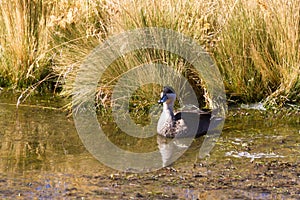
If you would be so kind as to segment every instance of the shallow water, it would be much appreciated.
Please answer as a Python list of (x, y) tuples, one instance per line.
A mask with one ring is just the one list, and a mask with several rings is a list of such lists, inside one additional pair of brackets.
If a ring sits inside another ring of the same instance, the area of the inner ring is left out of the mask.
[[(67, 117), (66, 113), (58, 109), (50, 109), (51, 105), (57, 105), (61, 103), (53, 98), (32, 99), (17, 109), (13, 103), (17, 100), (0, 93), (0, 197), (12, 199), (18, 198), (23, 199), (33, 198), (46, 199), (76, 198), (121, 199), (239, 199), (300, 199), (300, 122), (299, 113), (289, 114), (274, 114), (263, 111), (256, 111), (235, 109), (230, 111), (223, 132), (209, 158), (198, 160), (199, 149), (204, 137), (196, 139), (186, 153), (172, 165), (154, 172), (139, 174), (114, 170), (100, 163), (86, 150), (77, 134), (72, 117)], [(120, 130), (107, 124), (104, 129), (114, 142), (122, 148), (139, 152), (150, 151), (159, 149), (160, 139), (153, 137), (145, 141), (131, 139), (122, 135), (114, 137)]]

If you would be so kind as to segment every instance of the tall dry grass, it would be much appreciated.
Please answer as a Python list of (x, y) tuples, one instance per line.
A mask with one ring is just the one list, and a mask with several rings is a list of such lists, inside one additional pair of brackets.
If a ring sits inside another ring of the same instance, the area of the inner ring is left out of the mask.
[[(234, 0), (209, 1), (205, 0), (155, 0), (151, 1), (133, 0), (116, 1), (104, 0), (82, 0), (74, 1), (60, 0), (11, 1), (1, 4), (1, 52), (0, 81), (1, 85), (27, 86), (40, 79), (44, 76), (42, 72), (53, 71), (57, 77), (56, 86), (63, 87), (63, 96), (70, 96), (78, 69), (90, 51), (111, 36), (129, 30), (146, 27), (160, 27), (172, 29), (193, 38), (209, 52), (220, 69), (224, 82), (228, 99), (237, 102), (251, 102), (264, 101), (267, 105), (281, 106), (287, 103), (298, 103), (300, 99), (300, 66), (299, 62), (300, 2), (291, 0), (242, 1)], [(167, 52), (148, 50), (125, 55), (116, 61), (105, 73), (96, 95), (99, 102), (104, 102), (109, 99), (113, 85), (120, 76), (134, 66), (155, 61), (159, 61), (169, 64), (189, 78), (194, 87), (199, 89), (199, 96), (203, 95), (205, 86), (198, 75), (185, 61)], [(150, 94), (140, 99), (151, 99), (151, 90), (158, 90), (156, 86), (142, 87), (143, 92), (137, 92), (138, 96)]]
[[(154, 2), (138, 1), (126, 1), (110, 2), (108, 11), (110, 11), (106, 35), (107, 37), (129, 30), (146, 27), (161, 27), (176, 30), (196, 39), (202, 44), (206, 44), (213, 43), (213, 34), (210, 28), (209, 19), (213, 20), (214, 11), (209, 3), (202, 4), (198, 2), (180, 1), (169, 0), (171, 1)], [(178, 56), (166, 51), (161, 51), (150, 49), (130, 53), (123, 56), (112, 64), (105, 72), (101, 79), (97, 95), (97, 100), (105, 105), (105, 99), (109, 103), (113, 86), (121, 76), (133, 67), (148, 63), (163, 63), (171, 66), (189, 79), (201, 100), (205, 101), (203, 97), (204, 91), (203, 85), (201, 79), (189, 64)], [(142, 99), (147, 99), (147, 101), (143, 101), (142, 107), (150, 108), (157, 100), (161, 88), (156, 85), (150, 85), (147, 87), (141, 87), (141, 91), (138, 93)], [(74, 47), (78, 53), (90, 46), (88, 42), (84, 42), (83, 46)], [(72, 84), (76, 74), (73, 70), (69, 75), (70, 84)], [(78, 69), (80, 62), (71, 62), (72, 64), (68, 67)], [(77, 59), (73, 53), (72, 59), (81, 60), (85, 57), (79, 56)], [(131, 105), (137, 105), (138, 98), (134, 98)], [(71, 90), (65, 90), (67, 96), (70, 96)], [(85, 36), (86, 34), (81, 29), (80, 33)], [(153, 89), (156, 95), (153, 97)], [(72, 85), (65, 87), (72, 88)], [(90, 42), (94, 38), (89, 38)], [(198, 10), (194, 10), (195, 6)], [(204, 107), (204, 104), (199, 103)]]
[(48, 13), (48, 5), (42, 3), (45, 1), (39, 0), (32, 1), (22, 0), (17, 1), (1, 1), (0, 8), (0, 85), (5, 86), (9, 86), (15, 88), (20, 88), (32, 85), (47, 77), (51, 69), (49, 60), (46, 59), (46, 54), (49, 49), (50, 43), (46, 28)]
[(71, 1), (63, 0), (58, 2), (55, 11), (50, 17), (51, 19), (50, 24), (48, 27), (49, 33), (52, 39), (53, 50), (52, 53), (54, 61), (52, 67), (58, 77), (56, 86), (60, 86), (64, 89), (61, 94), (64, 96), (70, 96), (72, 91), (74, 80), (79, 67), (90, 52), (98, 45), (102, 43), (107, 36), (107, 28), (109, 25), (109, 16), (112, 11), (104, 0), (96, 1), (85, 1), (87, 0)]
[(271, 1), (260, 1), (236, 1), (229, 4), (227, 0), (221, 7), (226, 14), (222, 18), (221, 28), (218, 35), (219, 39), (216, 49), (213, 51), (215, 59), (223, 75), (227, 91), (229, 97), (247, 102), (264, 100), (268, 105), (282, 105), (286, 102), (300, 102), (299, 91), (300, 81), (299, 77), (300, 71), (300, 56), (299, 52), (300, 44), (300, 1), (281, 0)]

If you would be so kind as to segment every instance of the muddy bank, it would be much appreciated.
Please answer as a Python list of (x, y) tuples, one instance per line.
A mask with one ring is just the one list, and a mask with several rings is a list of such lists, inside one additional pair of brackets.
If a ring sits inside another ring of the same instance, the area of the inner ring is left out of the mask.
[(147, 174), (118, 173), (117, 170), (109, 174), (64, 174), (45, 174), (41, 176), (39, 181), (32, 181), (29, 179), (21, 179), (9, 180), (5, 178), (1, 178), (0, 183), (1, 187), (0, 191), (1, 197), (8, 198), (39, 198), (46, 199), (50, 198), (83, 199), (187, 199), (300, 199), (300, 163), (288, 162), (280, 160), (263, 160), (251, 162), (241, 163), (241, 160), (232, 159), (228, 159), (221, 164), (214, 162), (202, 162), (182, 168), (178, 167), (169, 167)]

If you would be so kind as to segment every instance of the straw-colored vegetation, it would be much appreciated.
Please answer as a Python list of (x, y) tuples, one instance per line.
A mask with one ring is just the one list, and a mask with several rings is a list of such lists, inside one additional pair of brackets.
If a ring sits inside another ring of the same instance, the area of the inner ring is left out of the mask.
[(214, 52), (214, 57), (223, 75), (226, 86), (229, 96), (234, 96), (246, 102), (264, 99), (271, 105), (280, 105), (285, 102), (299, 102), (300, 84), (299, 73), (300, 75), (300, 56), (299, 52), (300, 48), (300, 2), (285, 0), (279, 0), (273, 1), (270, 0), (266, 1), (249, 1), (247, 5), (241, 1), (236, 1), (233, 7), (227, 6), (225, 13), (229, 13), (224, 18), (224, 24), (220, 30), (219, 37), (219, 41)]
[[(241, 102), (251, 102), (264, 101), (267, 105), (281, 106), (287, 103), (299, 103), (300, 99), (300, 2), (292, 0), (241, 1), (237, 0), (210, 1), (204, 0), (166, 0), (158, 1), (128, 0), (122, 1), (100, 0), (79, 0), (75, 1), (61, 0), (10, 0), (0, 3), (0, 87), (27, 88), (35, 87), (45, 82), (43, 87), (63, 89), (61, 94), (67, 97), (71, 95), (74, 80), (80, 65), (91, 51), (109, 37), (127, 30), (145, 27), (162, 27), (175, 30), (193, 38), (209, 52), (219, 68), (223, 78), (229, 100)], [(203, 84), (200, 77), (193, 71), (193, 67), (180, 58), (165, 51), (145, 50), (125, 55), (114, 62), (101, 78), (97, 95), (99, 102), (108, 102), (113, 85), (128, 69), (141, 64), (161, 62), (172, 66), (189, 79), (200, 95), (204, 95)], [(158, 90), (157, 84), (146, 87), (142, 87), (145, 92), (135, 94), (145, 94), (153, 89)], [(153, 93), (149, 93), (147, 104), (151, 105)], [(133, 103), (139, 99), (134, 97)]]
[(46, 24), (48, 16), (46, 7), (42, 4), (43, 0), (39, 0), (35, 1), (1, 1), (0, 10), (0, 79), (0, 86), (9, 86), (13, 88), (22, 88), (33, 85), (48, 76), (51, 69), (49, 59), (46, 54), (50, 46), (50, 41), (47, 33)]

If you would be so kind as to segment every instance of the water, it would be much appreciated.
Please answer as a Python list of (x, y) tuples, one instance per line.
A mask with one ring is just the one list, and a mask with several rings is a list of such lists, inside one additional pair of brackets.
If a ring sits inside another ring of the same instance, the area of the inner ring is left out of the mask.
[[(186, 153), (172, 165), (151, 173), (137, 174), (126, 172), (120, 172), (109, 168), (99, 162), (86, 150), (78, 136), (71, 117), (67, 117), (67, 113), (59, 109), (50, 109), (50, 107), (59, 106), (63, 104), (54, 98), (47, 97), (32, 99), (17, 109), (14, 105), (15, 99), (0, 93), (0, 197), (12, 199), (18, 198), (23, 199), (33, 198), (44, 199), (78, 198), (123, 199), (229, 199), (300, 199), (300, 119), (297, 113), (290, 115), (286, 113), (276, 115), (262, 111), (238, 110), (232, 110), (226, 120), (224, 130), (209, 158), (201, 160), (198, 157), (199, 149), (204, 138), (197, 138)], [(124, 149), (145, 152), (159, 149), (159, 139), (155, 137), (145, 140), (141, 139), (135, 140), (122, 134), (114, 137), (120, 130), (106, 123), (105, 130), (115, 143)]]

